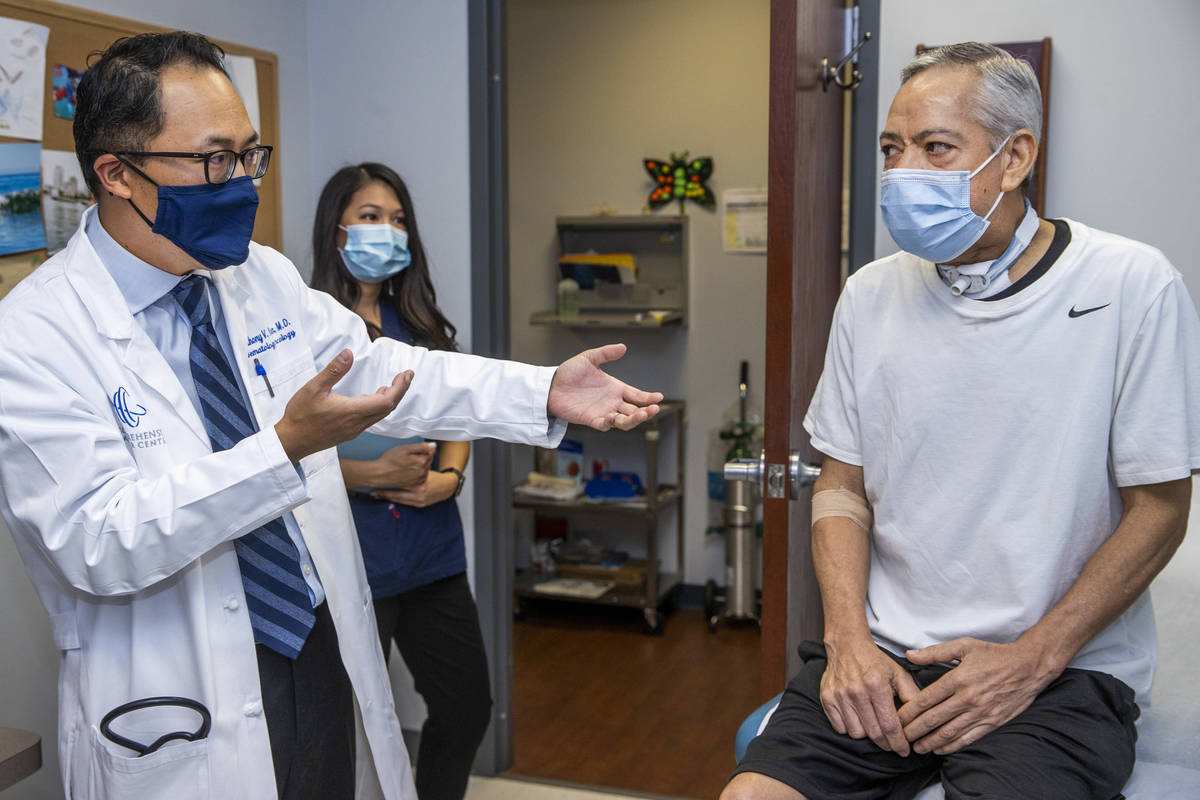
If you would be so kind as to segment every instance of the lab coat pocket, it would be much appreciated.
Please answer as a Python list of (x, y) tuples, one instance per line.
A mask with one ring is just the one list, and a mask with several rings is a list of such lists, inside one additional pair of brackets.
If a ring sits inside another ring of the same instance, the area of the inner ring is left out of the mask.
[[(310, 479), (315, 477), (330, 466), (338, 463), (337, 452), (335, 448), (330, 448), (312, 454), (301, 459), (300, 466), (306, 477)], [(337, 480), (341, 481), (340, 473)]]
[(106, 740), (94, 725), (90, 730), (91, 738), (91, 769), (89, 798), (204, 798), (209, 796), (209, 742), (207, 738), (192, 742), (169, 742), (155, 752), (139, 757), (129, 750)]
[(296, 392), (301, 387), (316, 374), (312, 352), (305, 346), (301, 354), (284, 361), (264, 355), (259, 364), (250, 368), (255, 371), (247, 387), (251, 396), (251, 401), (257, 413), (260, 428), (275, 424), (282, 417), (288, 402)]

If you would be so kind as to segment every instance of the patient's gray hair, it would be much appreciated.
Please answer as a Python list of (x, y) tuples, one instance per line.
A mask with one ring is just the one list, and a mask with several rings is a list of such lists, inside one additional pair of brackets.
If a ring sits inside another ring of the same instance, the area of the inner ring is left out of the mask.
[(966, 42), (936, 48), (922, 52), (909, 61), (901, 72), (901, 85), (928, 68), (940, 65), (959, 65), (975, 67), (980, 76), (979, 89), (969, 111), (988, 133), (992, 148), (996, 149), (1011, 135), (1021, 129), (1028, 129), (1040, 143), (1042, 124), (1042, 97), (1037, 77), (1028, 62), (1014, 57), (1005, 51), (992, 45), (978, 42)]

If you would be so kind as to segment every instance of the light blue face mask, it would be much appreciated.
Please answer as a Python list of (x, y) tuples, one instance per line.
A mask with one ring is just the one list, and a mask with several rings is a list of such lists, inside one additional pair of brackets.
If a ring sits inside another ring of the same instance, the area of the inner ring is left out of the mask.
[(882, 171), (880, 205), (884, 222), (894, 240), (903, 250), (935, 263), (951, 261), (964, 253), (979, 240), (990, 225), (989, 218), (1003, 197), (1001, 192), (986, 216), (981, 217), (972, 210), (970, 202), (971, 179), (987, 166), (1005, 147), (1007, 140), (974, 171), (958, 170), (893, 169)]
[(339, 227), (347, 233), (346, 244), (339, 251), (348, 270), (355, 279), (369, 283), (379, 283), (399, 273), (411, 263), (411, 254), (407, 247), (408, 233), (387, 223), (377, 224), (359, 224)]

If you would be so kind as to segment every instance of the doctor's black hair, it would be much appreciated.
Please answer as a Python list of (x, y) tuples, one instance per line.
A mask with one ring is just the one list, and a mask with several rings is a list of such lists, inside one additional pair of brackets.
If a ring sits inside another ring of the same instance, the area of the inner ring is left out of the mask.
[(141, 34), (116, 40), (103, 51), (96, 51), (89, 55), (87, 69), (77, 86), (77, 101), (73, 127), (75, 149), (86, 183), (94, 196), (99, 197), (101, 185), (93, 166), (97, 157), (107, 152), (140, 150), (164, 128), (165, 118), (161, 103), (161, 75), (165, 68), (179, 64), (213, 68), (224, 74), (224, 50), (202, 35), (183, 31)]
[[(406, 185), (396, 172), (381, 163), (367, 162), (341, 168), (328, 180), (318, 200), (312, 235), (313, 259), (312, 288), (326, 292), (350, 309), (354, 308), (361, 294), (358, 284), (346, 267), (337, 246), (338, 225), (354, 194), (372, 182), (379, 182), (393, 190), (403, 209), (411, 261), (408, 267), (385, 281), (380, 302), (392, 302), (399, 317), (409, 328), (417, 345), (440, 350), (456, 350), (456, 329), (438, 307), (411, 197)], [(383, 334), (375, 325), (366, 323), (372, 340)]]

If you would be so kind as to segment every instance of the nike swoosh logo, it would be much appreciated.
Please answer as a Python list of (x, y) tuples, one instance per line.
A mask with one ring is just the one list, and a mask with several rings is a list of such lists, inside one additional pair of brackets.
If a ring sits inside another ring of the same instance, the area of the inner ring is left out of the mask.
[(1082, 310), (1078, 310), (1073, 307), (1069, 310), (1068, 314), (1070, 318), (1076, 318), (1108, 307), (1112, 303), (1108, 303), (1103, 305)]

